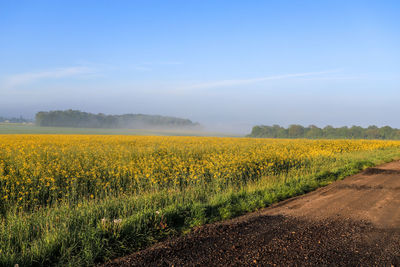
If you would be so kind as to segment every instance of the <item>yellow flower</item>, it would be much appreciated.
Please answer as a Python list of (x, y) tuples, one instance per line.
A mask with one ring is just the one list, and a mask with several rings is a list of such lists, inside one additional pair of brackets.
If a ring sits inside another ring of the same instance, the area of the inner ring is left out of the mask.
[(0, 196), (9, 203), (26, 207), (44, 206), (61, 201), (69, 201), (76, 203), (88, 196), (92, 199), (111, 194), (115, 195), (134, 194), (144, 191), (164, 189), (181, 190), (194, 185), (214, 184), (220, 187), (230, 183), (240, 183), (284, 173), (290, 170), (301, 170), (313, 164), (323, 165), (326, 160), (334, 160), (340, 154), (389, 148), (400, 148), (400, 141), (352, 140), (257, 139), (243, 138), (135, 136), (67, 135), (0, 135)]

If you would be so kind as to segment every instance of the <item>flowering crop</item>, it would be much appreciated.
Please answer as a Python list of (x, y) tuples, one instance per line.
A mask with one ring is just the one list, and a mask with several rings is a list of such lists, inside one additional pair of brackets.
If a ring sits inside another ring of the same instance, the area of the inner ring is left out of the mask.
[(214, 184), (217, 188), (232, 183), (245, 183), (263, 176), (280, 174), (294, 168), (305, 168), (315, 161), (334, 158), (339, 154), (358, 151), (367, 151), (400, 146), (400, 142), (392, 141), (344, 140), (294, 140), (234, 138), (190, 137), (115, 136), (54, 135), (1, 135), (0, 140), (0, 197), (3, 208), (14, 206), (24, 209), (30, 209), (41, 206), (45, 206), (64, 201), (75, 203), (81, 199), (101, 198), (110, 195), (130, 194), (163, 188), (176, 188), (180, 190), (192, 185)]

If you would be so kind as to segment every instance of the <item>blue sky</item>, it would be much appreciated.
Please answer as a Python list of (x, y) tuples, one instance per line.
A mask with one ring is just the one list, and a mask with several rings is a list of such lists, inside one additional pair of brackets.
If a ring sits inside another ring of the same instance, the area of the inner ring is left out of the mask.
[(0, 115), (33, 117), (36, 111), (69, 108), (114, 114), (127, 113), (142, 113), (168, 115), (188, 118), (219, 130), (246, 132), (255, 124), (275, 124), (288, 125), (292, 123), (341, 126), (346, 125), (388, 125), (400, 127), (400, 53), (400, 2), (396, 1), (190, 1), (10, 1), (0, 0)]

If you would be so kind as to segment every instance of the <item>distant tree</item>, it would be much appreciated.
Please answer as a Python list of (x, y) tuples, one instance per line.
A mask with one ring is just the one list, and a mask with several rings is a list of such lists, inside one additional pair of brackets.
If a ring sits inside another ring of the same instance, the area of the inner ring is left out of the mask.
[(39, 126), (73, 127), (88, 128), (130, 128), (134, 129), (141, 128), (154, 128), (161, 127), (165, 128), (188, 127), (199, 127), (199, 123), (194, 123), (187, 119), (155, 115), (134, 114), (114, 115), (106, 115), (102, 113), (94, 114), (71, 109), (69, 110), (61, 111), (37, 112), (35, 119), (35, 123)]
[(371, 126), (369, 126), (365, 132), (366, 138), (371, 139), (381, 139), (381, 134), (380, 136), (379, 128), (377, 126), (373, 125)]
[(290, 125), (288, 129), (288, 134), (290, 138), (300, 138), (304, 137), (304, 127), (300, 125), (292, 124), (294, 125)]
[(330, 125), (329, 125), (323, 128), (323, 136), (326, 138), (335, 138), (336, 133), (334, 132), (336, 132), (334, 127)]
[(364, 134), (364, 130), (363, 128), (359, 126), (354, 126), (354, 125), (349, 129), (351, 138), (358, 139), (360, 139), (365, 138)]
[(395, 139), (396, 134), (394, 130), (394, 129), (389, 126), (385, 126), (379, 129), (380, 136), (383, 138), (381, 139)]
[(261, 125), (253, 127), (250, 137), (280, 138), (307, 138), (311, 139), (330, 138), (357, 139), (387, 139), (400, 140), (400, 130), (386, 126), (380, 128), (374, 125), (364, 128), (357, 126), (353, 126), (349, 128), (346, 126), (338, 128), (329, 125), (321, 129), (314, 125), (306, 127), (300, 126), (302, 125), (293, 124), (286, 129), (278, 125), (269, 126)]
[(266, 135), (263, 130), (263, 126), (254, 126), (252, 129), (251, 135), (254, 137), (264, 137), (262, 136)]
[(288, 136), (288, 130), (280, 126), (275, 124), (275, 125), (272, 126), (274, 134), (273, 138), (287, 138)]
[(17, 117), (4, 117), (0, 116), (0, 122), (17, 123), (28, 123), (32, 122), (32, 120), (21, 117), (23, 116)]
[(321, 138), (323, 135), (323, 130), (314, 125), (310, 125), (307, 129), (305, 135), (306, 138), (312, 138), (310, 139), (317, 138)]
[(336, 136), (339, 138), (349, 138), (349, 128), (347, 126), (343, 126), (345, 127), (337, 128), (334, 130), (337, 132), (333, 135)]

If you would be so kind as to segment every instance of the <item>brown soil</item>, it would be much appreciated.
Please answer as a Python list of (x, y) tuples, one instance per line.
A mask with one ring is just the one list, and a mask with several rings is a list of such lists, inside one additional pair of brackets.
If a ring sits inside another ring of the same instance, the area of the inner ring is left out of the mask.
[(328, 265), (343, 266), (400, 266), (400, 162), (396, 161), (374, 168), (370, 168), (359, 174), (352, 176), (306, 195), (284, 201), (265, 209), (227, 221), (203, 226), (184, 236), (159, 243), (149, 248), (105, 264), (105, 266), (268, 266), (293, 266), (302, 265), (324, 266)]

